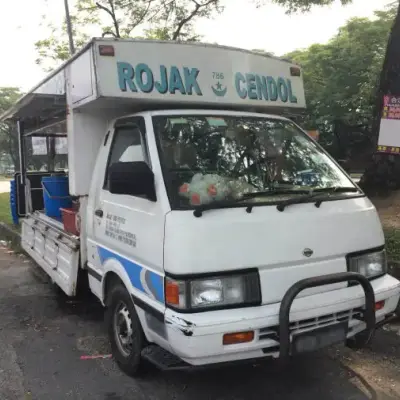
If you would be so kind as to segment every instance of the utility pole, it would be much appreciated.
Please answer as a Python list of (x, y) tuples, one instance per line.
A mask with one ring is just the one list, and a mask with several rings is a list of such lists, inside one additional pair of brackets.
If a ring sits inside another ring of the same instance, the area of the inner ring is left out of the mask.
[(75, 50), (73, 38), (72, 24), (70, 15), (69, 11), (68, 0), (64, 0), (65, 12), (66, 18), (67, 30), (69, 42), (70, 55), (72, 56), (75, 52)]

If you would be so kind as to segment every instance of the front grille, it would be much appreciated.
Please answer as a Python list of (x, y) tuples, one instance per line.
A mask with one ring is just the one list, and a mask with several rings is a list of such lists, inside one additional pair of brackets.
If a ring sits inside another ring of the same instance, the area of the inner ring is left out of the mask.
[[(293, 333), (315, 329), (321, 327), (327, 326), (335, 323), (348, 321), (349, 322), (353, 319), (360, 320), (362, 316), (362, 310), (358, 309), (353, 309), (325, 315), (313, 318), (290, 322), (290, 332)], [(259, 331), (259, 340), (263, 340), (270, 339), (275, 340), (279, 342), (279, 326), (273, 326), (271, 327), (261, 328)]]

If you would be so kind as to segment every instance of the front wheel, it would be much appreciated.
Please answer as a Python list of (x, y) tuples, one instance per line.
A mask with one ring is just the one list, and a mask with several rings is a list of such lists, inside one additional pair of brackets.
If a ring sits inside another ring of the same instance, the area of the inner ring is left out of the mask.
[(122, 284), (118, 284), (111, 289), (108, 298), (106, 316), (106, 321), (113, 357), (119, 366), (127, 375), (134, 376), (138, 375), (141, 371), (143, 366), (143, 361), (141, 357), (141, 352), (145, 345), (145, 339), (143, 331), (131, 297), (128, 292)]

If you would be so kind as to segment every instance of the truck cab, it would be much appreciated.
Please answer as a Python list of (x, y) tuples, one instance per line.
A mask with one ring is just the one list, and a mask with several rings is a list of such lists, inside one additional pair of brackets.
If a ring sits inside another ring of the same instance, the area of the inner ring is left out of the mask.
[[(342, 342), (354, 347), (368, 344), (375, 329), (391, 319), (400, 297), (400, 283), (388, 274), (383, 232), (374, 206), (346, 173), (303, 129), (286, 116), (305, 107), (301, 68), (287, 62), (244, 51), (205, 45), (95, 39), (2, 117), (18, 121), (22, 158), (19, 178), (25, 206), (22, 216), (22, 247), (70, 297), (75, 295), (82, 276), (88, 279), (90, 289), (106, 308), (106, 320), (114, 357), (124, 371), (134, 376), (146, 359), (165, 369), (268, 358), (283, 358)], [(42, 204), (33, 205), (29, 173), (25, 172), (23, 145), (30, 135), (43, 135), (64, 120), (68, 142), (68, 168), (69, 194), (80, 204), (76, 210), (77, 232), (67, 231), (64, 221), (50, 217)], [(203, 60), (217, 59), (215, 71)]]

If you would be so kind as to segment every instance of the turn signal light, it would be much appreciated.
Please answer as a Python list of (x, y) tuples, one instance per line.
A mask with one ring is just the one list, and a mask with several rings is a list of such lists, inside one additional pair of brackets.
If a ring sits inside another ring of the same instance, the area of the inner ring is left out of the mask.
[(296, 77), (300, 77), (301, 75), (301, 69), (297, 67), (290, 67), (290, 75)]
[(99, 54), (102, 56), (113, 56), (115, 55), (115, 51), (113, 46), (111, 45), (99, 45)]
[(234, 333), (224, 334), (223, 339), (223, 345), (229, 345), (243, 343), (250, 342), (254, 340), (254, 331), (248, 331), (246, 332), (238, 332)]
[(385, 304), (385, 303), (384, 299), (383, 301), (376, 302), (375, 305), (375, 311), (378, 311), (384, 308)]
[(167, 304), (174, 305), (179, 305), (179, 286), (176, 282), (168, 280), (166, 280), (165, 289), (165, 299)]

